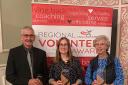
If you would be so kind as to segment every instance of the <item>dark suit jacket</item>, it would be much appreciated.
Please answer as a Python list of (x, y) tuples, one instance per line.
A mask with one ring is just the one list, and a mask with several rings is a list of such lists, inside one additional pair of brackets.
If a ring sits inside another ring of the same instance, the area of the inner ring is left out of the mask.
[[(27, 58), (27, 54), (23, 45), (17, 47), (16, 48), (10, 49), (7, 63), (6, 72), (6, 80), (7, 80), (14, 85), (28, 85), (28, 82), (30, 78), (31, 80), (31, 75), (29, 66)], [(48, 72), (47, 67), (46, 52), (40, 49), (34, 47), (32, 48), (33, 54), (33, 64), (32, 62), (33, 66), (33, 74), (35, 79), (37, 76), (41, 76), (43, 77), (39, 80), (42, 80), (43, 84), (46, 85), (48, 84)]]

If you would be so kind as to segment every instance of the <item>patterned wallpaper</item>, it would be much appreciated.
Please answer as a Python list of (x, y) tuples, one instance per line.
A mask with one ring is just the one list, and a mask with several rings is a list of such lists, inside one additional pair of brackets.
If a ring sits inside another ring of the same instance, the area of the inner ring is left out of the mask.
[[(52, 3), (61, 4), (76, 5), (85, 5), (98, 6), (109, 6), (118, 5), (119, 4), (119, 0), (31, 0), (34, 2), (48, 3)], [(127, 1), (128, 0), (121, 2), (123, 3)]]
[[(102, 5), (109, 6), (118, 5), (119, 3), (119, 1), (115, 0), (60, 0), (60, 4), (69, 4), (80, 5), (87, 5), (100, 6), (104, 6)], [(67, 2), (68, 2), (69, 3), (67, 3)]]
[(122, 0), (122, 2), (121, 0), (122, 4), (128, 4), (128, 0)]
[(128, 65), (127, 67), (128, 63), (128, 0), (39, 0), (35, 0), (35, 2), (39, 2), (43, 3), (45, 1), (45, 3), (61, 4), (72, 5), (76, 5), (91, 6), (97, 6), (108, 7), (112, 7), (118, 9), (118, 30), (119, 28), (118, 33), (118, 42), (119, 40), (118, 44), (117, 49), (119, 52), (119, 58), (121, 61), (121, 63), (123, 67), (125, 78), (125, 85), (128, 85)]
[(127, 85), (128, 83), (128, 65), (127, 67), (128, 63), (128, 6), (123, 6), (125, 7), (121, 7), (121, 14), (120, 21), (121, 19), (120, 24), (120, 52), (119, 50), (120, 54), (120, 58), (122, 65), (124, 68), (124, 72), (126, 76), (124, 77), (127, 78)]

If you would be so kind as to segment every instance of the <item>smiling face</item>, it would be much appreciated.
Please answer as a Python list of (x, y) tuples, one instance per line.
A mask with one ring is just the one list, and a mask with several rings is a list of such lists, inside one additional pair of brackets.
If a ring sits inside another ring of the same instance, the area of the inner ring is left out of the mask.
[(61, 61), (64, 57), (68, 57), (69, 61), (70, 59), (74, 59), (73, 58), (71, 50), (70, 41), (69, 39), (65, 37), (61, 37), (58, 41), (57, 43), (56, 56), (56, 60), (57, 62)]
[(22, 29), (21, 32), (21, 40), (23, 44), (26, 48), (31, 48), (35, 39), (34, 31), (30, 28), (24, 28), (26, 29)]
[(96, 52), (99, 56), (100, 55), (106, 54), (108, 47), (106, 42), (103, 38), (102, 40), (100, 40), (95, 43)]
[(68, 42), (64, 39), (63, 38), (60, 42), (59, 48), (60, 54), (67, 54), (68, 52)]

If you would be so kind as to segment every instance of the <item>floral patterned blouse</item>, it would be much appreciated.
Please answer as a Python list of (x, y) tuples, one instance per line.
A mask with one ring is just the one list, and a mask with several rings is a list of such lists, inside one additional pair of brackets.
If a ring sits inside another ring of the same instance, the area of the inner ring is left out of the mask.
[(67, 78), (69, 79), (70, 83), (70, 84), (74, 84), (76, 81), (77, 80), (79, 79), (81, 82), (82, 84), (82, 69), (80, 65), (80, 62), (76, 59), (74, 59), (68, 62), (69, 63), (64, 63), (64, 61), (60, 61), (51, 65), (49, 76), (50, 80), (51, 79), (57, 80), (55, 81), (62, 79), (60, 78), (62, 71), (63, 73), (63, 75)]

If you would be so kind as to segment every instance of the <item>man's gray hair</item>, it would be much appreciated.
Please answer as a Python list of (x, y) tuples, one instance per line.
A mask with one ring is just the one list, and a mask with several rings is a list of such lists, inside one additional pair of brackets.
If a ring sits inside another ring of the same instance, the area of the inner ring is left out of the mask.
[(34, 31), (32, 27), (30, 26), (24, 26), (21, 30), (21, 34), (23, 34), (22, 31), (26, 29), (29, 29), (33, 31), (34, 34)]

